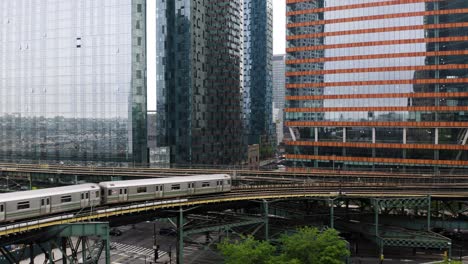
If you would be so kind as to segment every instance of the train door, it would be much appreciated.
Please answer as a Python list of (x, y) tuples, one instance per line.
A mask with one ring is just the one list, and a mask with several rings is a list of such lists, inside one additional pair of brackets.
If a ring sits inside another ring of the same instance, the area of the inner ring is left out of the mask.
[(160, 185), (156, 186), (156, 198), (160, 198), (163, 197), (163, 185)]
[(192, 183), (188, 183), (188, 194), (194, 194), (195, 192), (195, 184), (193, 181)]
[(41, 215), (45, 214), (49, 214), (51, 210), (50, 196), (45, 198), (41, 198), (40, 209), (40, 211)]
[(6, 207), (4, 203), (0, 203), (0, 221), (4, 221), (5, 219), (5, 215)]
[(218, 180), (217, 183), (217, 191), (218, 191), (222, 192), (223, 190), (223, 181), (222, 180)]
[(120, 188), (119, 191), (119, 202), (124, 202), (128, 200), (128, 189), (126, 188)]
[(81, 193), (81, 208), (90, 206), (90, 193), (88, 192), (84, 192), (86, 193)]

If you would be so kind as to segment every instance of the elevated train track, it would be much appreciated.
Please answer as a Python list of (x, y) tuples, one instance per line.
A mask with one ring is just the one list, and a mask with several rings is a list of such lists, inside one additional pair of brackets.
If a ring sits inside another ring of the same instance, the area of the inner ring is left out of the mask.
[(200, 174), (229, 174), (235, 178), (252, 181), (260, 179), (267, 181), (285, 180), (294, 181), (300, 181), (306, 179), (326, 179), (349, 178), (358, 179), (363, 181), (371, 179), (382, 181), (383, 180), (390, 180), (394, 181), (398, 180), (422, 182), (437, 181), (453, 182), (454, 183), (459, 182), (468, 183), (468, 174), (440, 174), (436, 175), (432, 174), (398, 173), (380, 172), (346, 171), (318, 170), (302, 171), (304, 170), (288, 171), (246, 170), (240, 169), (193, 169), (171, 168), (138, 168), (104, 167), (71, 166), (53, 165), (20, 164), (0, 163), (0, 173), (20, 174), (37, 174), (60, 175), (116, 177), (134, 178), (157, 177), (182, 176)]
[(468, 199), (468, 185), (461, 185), (455, 186), (451, 184), (436, 186), (432, 186), (421, 184), (417, 184), (410, 186), (404, 186), (395, 184), (381, 185), (366, 185), (329, 183), (327, 184), (307, 184), (303, 185), (295, 184), (288, 184), (276, 186), (252, 186), (238, 187), (227, 193), (212, 195), (208, 195), (184, 197), (177, 199), (156, 200), (131, 204), (120, 204), (112, 206), (93, 208), (93, 210), (84, 212), (71, 212), (55, 216), (12, 223), (4, 224), (0, 227), (0, 240), (16, 235), (37, 231), (43, 228), (56, 225), (88, 221), (108, 221), (115, 217), (149, 212), (164, 209), (173, 209), (186, 206), (195, 206), (258, 200), (297, 199), (317, 198), (324, 199), (334, 199), (342, 197), (350, 198), (411, 197), (420, 197), (429, 195), (434, 198), (443, 199)]

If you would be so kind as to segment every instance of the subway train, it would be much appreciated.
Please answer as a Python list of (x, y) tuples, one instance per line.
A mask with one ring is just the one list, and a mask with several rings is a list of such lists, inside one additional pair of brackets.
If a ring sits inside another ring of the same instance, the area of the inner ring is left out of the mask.
[(202, 175), (164, 178), (121, 181), (102, 182), (98, 184), (92, 184), (92, 183), (45, 189), (0, 194), (0, 223), (21, 220), (72, 211), (76, 211), (99, 206), (176, 197), (183, 197), (187, 196), (228, 192), (231, 190), (231, 177), (226, 174), (217, 174), (213, 175)]

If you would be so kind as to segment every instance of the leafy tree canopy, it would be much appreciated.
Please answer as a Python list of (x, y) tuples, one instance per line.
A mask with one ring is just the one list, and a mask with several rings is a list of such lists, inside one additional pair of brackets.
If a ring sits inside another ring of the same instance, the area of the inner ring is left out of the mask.
[(257, 241), (252, 237), (248, 237), (240, 241), (224, 241), (217, 246), (225, 257), (227, 264), (341, 264), (350, 253), (346, 246), (346, 242), (339, 237), (339, 233), (335, 230), (331, 229), (321, 232), (316, 228), (307, 227), (298, 229), (297, 233), (290, 235), (283, 235), (280, 239), (280, 246), (276, 247), (265, 241)]

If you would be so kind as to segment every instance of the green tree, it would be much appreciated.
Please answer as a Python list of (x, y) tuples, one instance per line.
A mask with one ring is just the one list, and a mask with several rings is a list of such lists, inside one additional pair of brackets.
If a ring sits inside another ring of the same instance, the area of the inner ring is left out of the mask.
[(346, 246), (346, 242), (340, 238), (337, 231), (332, 228), (322, 232), (315, 228), (300, 228), (297, 233), (290, 235), (283, 235), (280, 239), (280, 246), (277, 248), (265, 241), (259, 241), (250, 236), (243, 240), (231, 242), (226, 240), (219, 244), (218, 248), (224, 256), (227, 264), (339, 264), (344, 263), (345, 258), (350, 255), (349, 251)]
[(218, 243), (218, 248), (226, 258), (225, 263), (228, 264), (255, 264), (268, 263), (268, 262), (274, 254), (276, 250), (276, 248), (267, 242), (255, 240), (252, 236), (250, 236), (241, 241), (236, 241), (232, 242), (225, 240), (219, 244)]
[(292, 235), (283, 235), (280, 240), (282, 245), (282, 252), (289, 259), (297, 258), (301, 263), (316, 264), (341, 264), (350, 253), (347, 247), (346, 241), (339, 237), (339, 233), (334, 229), (328, 229), (322, 232), (321, 232), (316, 228), (306, 227), (298, 230), (298, 232)]

